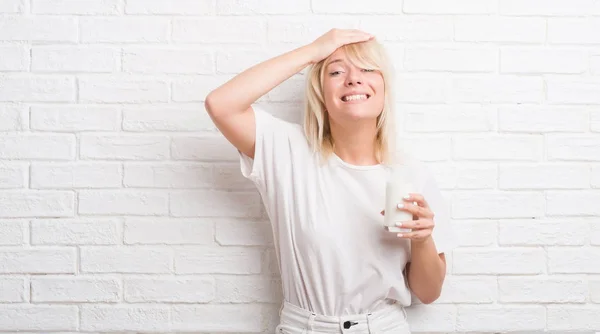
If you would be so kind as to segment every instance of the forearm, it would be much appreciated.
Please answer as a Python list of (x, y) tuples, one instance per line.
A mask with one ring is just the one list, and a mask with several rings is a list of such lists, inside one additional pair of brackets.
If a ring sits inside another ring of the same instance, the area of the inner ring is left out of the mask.
[(224, 113), (242, 112), (248, 109), (252, 103), (283, 82), (312, 63), (312, 54), (309, 46), (307, 45), (285, 53), (260, 63), (244, 71), (211, 92), (206, 98), (206, 105), (211, 107), (209, 112), (218, 112), (221, 116)]
[(411, 242), (411, 260), (407, 272), (409, 285), (413, 293), (424, 303), (431, 303), (439, 297), (445, 277), (446, 267), (445, 263), (440, 257), (435, 246), (434, 240), (430, 237), (422, 242)]

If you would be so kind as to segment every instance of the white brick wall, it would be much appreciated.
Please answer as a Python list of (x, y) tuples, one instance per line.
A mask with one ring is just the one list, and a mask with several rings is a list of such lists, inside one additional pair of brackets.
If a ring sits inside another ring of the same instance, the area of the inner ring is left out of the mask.
[[(448, 256), (448, 275), (441, 298), (432, 305), (416, 304), (407, 310), (414, 333), (479, 332), (591, 332), (600, 331), (600, 39), (600, 3), (595, 0), (290, 0), (1, 0), (0, 5), (0, 332), (272, 333), (278, 319), (281, 287), (270, 227), (257, 192), (240, 174), (237, 153), (220, 135), (204, 110), (203, 101), (208, 92), (253, 64), (309, 42), (332, 27), (359, 28), (371, 32), (386, 44), (393, 58), (398, 84), (395, 94), (400, 113), (400, 140), (432, 168), (449, 206), (461, 246)], [(301, 120), (302, 75), (297, 75), (259, 100), (266, 109), (292, 122)]]

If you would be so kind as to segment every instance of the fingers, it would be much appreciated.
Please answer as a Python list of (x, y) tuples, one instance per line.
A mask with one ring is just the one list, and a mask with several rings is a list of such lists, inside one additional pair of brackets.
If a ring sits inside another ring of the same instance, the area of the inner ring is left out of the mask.
[(417, 202), (418, 205), (425, 208), (429, 208), (429, 206), (423, 195), (416, 193), (410, 193), (408, 198), (404, 198), (404, 201), (415, 202)]
[(409, 200), (405, 200), (405, 203), (399, 203), (398, 205), (398, 209), (401, 210), (411, 213), (415, 216), (422, 218), (433, 218), (434, 216), (433, 212), (427, 207), (424, 207), (410, 203), (407, 202), (412, 200), (410, 200), (409, 198)]
[(402, 239), (417, 240), (422, 240), (431, 237), (431, 230), (427, 229), (423, 229), (425, 230), (418, 230), (410, 232), (399, 233), (398, 232), (397, 237)]
[(396, 226), (399, 227), (416, 230), (423, 229), (432, 229), (434, 226), (434, 221), (430, 219), (419, 219), (417, 220), (398, 222), (397, 221)]

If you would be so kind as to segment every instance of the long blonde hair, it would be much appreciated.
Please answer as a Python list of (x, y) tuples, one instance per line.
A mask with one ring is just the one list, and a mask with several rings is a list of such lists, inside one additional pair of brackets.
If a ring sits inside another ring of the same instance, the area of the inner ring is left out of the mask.
[[(377, 118), (377, 128), (375, 148), (376, 158), (379, 164), (387, 164), (391, 162), (395, 148), (396, 134), (392, 92), (393, 80), (393, 70), (389, 57), (383, 46), (375, 40), (345, 45), (341, 47), (349, 60), (354, 66), (380, 71), (383, 77), (385, 89), (384, 104), (383, 109)], [(310, 67), (307, 74), (304, 107), (304, 131), (307, 139), (313, 151), (319, 153), (325, 162), (333, 152), (334, 142), (331, 134), (329, 120), (325, 105), (323, 93), (323, 82), (326, 58)]]

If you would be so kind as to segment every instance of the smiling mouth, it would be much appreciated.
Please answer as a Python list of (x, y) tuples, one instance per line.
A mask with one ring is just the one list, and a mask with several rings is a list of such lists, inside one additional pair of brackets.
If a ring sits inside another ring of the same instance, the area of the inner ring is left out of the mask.
[(369, 94), (357, 94), (353, 95), (347, 95), (342, 97), (341, 100), (344, 102), (358, 101), (362, 100), (366, 100), (371, 97), (370, 96)]

